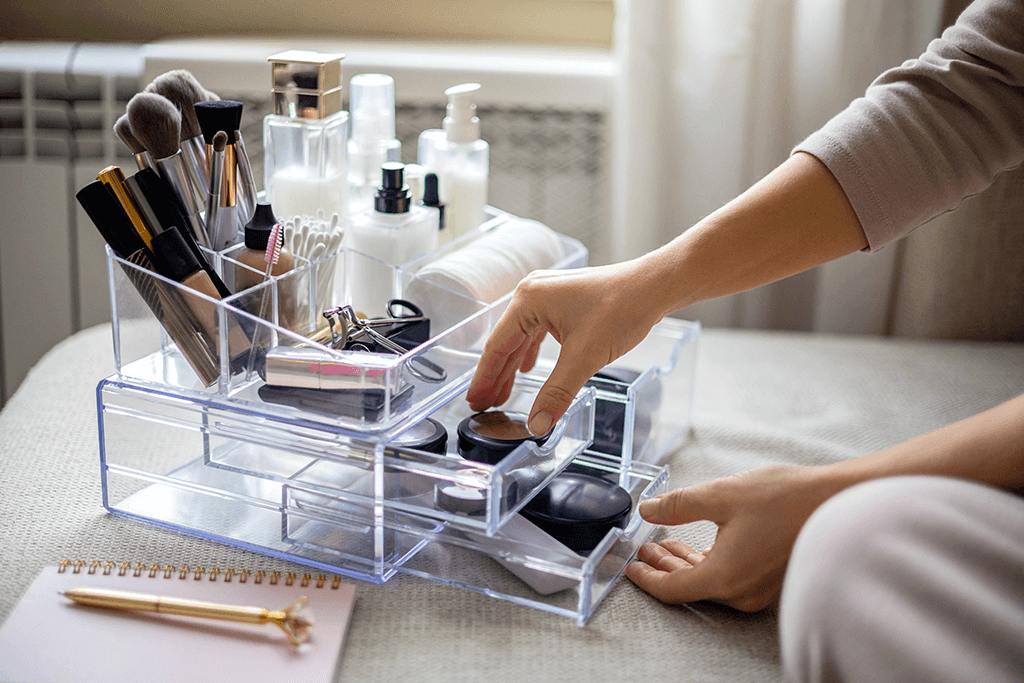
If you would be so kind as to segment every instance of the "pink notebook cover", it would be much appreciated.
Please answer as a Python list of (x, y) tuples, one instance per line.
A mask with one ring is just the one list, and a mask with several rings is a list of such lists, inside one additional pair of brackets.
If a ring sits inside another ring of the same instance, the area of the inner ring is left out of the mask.
[[(138, 577), (132, 568), (122, 576), (116, 568), (105, 576), (101, 566), (91, 575), (85, 566), (76, 575), (70, 566), (60, 573), (57, 567), (44, 567), (0, 631), (0, 680), (7, 682), (31, 681), (35, 683), (86, 681), (101, 683), (211, 681), (290, 681), (317, 682), (334, 680), (354, 601), (354, 586), (327, 581), (317, 588), (316, 573), (305, 588), (298, 576), (290, 587), (283, 576), (273, 585), (268, 575), (258, 584), (253, 574), (241, 583), (238, 573), (227, 582), (223, 573), (211, 580), (210, 573), (196, 579), (191, 571), (183, 579), (177, 570), (167, 577), (162, 569), (152, 576), (147, 568)], [(58, 593), (64, 589), (98, 587), (279, 610), (286, 607), (299, 597), (305, 595), (316, 619), (309, 644), (293, 646), (282, 631), (274, 624), (254, 625), (153, 613), (133, 613), (76, 605)]]

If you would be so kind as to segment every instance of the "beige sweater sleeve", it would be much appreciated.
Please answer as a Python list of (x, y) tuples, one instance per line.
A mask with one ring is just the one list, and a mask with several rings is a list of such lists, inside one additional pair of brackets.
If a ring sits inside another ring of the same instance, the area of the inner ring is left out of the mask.
[(864, 229), (871, 252), (903, 236), (938, 215), (955, 209), (963, 200), (984, 190), (998, 173), (1024, 162), (1024, 0), (977, 0), (920, 57), (882, 74), (864, 94), (794, 149), (812, 154), (826, 164), (846, 192)]

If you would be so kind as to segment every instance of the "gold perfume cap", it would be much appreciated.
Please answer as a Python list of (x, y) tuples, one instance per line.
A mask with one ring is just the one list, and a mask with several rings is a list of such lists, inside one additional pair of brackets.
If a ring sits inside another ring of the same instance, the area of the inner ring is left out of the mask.
[(270, 56), (272, 84), (273, 110), (275, 114), (295, 118), (318, 119), (326, 118), (342, 110), (342, 76), (341, 63), (344, 53), (324, 53), (302, 50), (290, 50)]

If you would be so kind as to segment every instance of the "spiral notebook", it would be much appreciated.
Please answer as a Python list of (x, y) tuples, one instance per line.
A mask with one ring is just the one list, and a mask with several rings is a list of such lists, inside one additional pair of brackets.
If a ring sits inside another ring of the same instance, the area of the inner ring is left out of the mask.
[[(84, 681), (112, 683), (206, 681), (291, 681), (314, 682), (334, 680), (354, 602), (354, 587), (336, 577), (313, 574), (271, 574), (123, 564), (79, 562), (44, 568), (0, 630), (0, 681), (31, 681), (36, 683)], [(144, 612), (129, 612), (76, 605), (58, 593), (72, 588), (108, 588), (228, 604), (283, 609), (301, 596), (306, 596), (316, 622), (309, 642), (295, 647), (274, 624), (256, 625)]]

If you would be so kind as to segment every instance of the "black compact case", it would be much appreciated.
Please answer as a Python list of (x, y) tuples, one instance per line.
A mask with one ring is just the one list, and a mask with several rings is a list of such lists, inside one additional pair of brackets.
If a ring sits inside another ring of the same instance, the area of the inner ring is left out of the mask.
[(553, 479), (551, 483), (539, 492), (521, 509), (521, 514), (541, 529), (578, 554), (585, 555), (594, 549), (611, 529), (624, 527), (632, 509), (632, 500), (628, 492), (616, 484), (599, 477), (576, 471), (564, 471)]
[(528, 416), (524, 413), (493, 410), (474, 414), (460, 422), (457, 429), (459, 453), (467, 460), (495, 465), (522, 443), (529, 440), (541, 445), (547, 440), (548, 435), (537, 437), (530, 433), (527, 426)]

